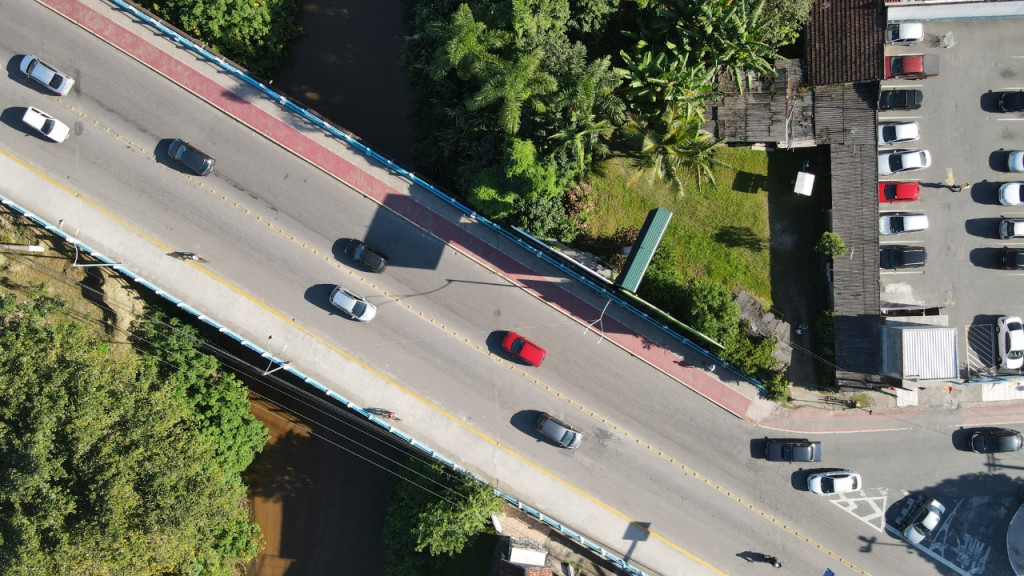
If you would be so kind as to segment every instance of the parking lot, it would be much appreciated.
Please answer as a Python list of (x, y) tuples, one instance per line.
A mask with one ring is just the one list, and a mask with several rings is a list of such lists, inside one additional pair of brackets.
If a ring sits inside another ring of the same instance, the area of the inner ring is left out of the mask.
[[(881, 213), (900, 211), (926, 214), (930, 223), (926, 231), (880, 236), (881, 248), (893, 245), (927, 247), (927, 266), (880, 272), (881, 302), (941, 307), (958, 333), (960, 365), (981, 372), (995, 366), (996, 341), (985, 337), (986, 332), (992, 336), (997, 317), (1005, 315), (1024, 316), (1024, 270), (1004, 270), (1000, 261), (1002, 247), (1024, 248), (1024, 239), (1000, 240), (998, 228), (1002, 218), (1024, 218), (1024, 206), (1004, 206), (999, 203), (999, 186), (1005, 182), (1024, 181), (1024, 174), (1009, 173), (1005, 167), (1009, 151), (1024, 150), (1024, 113), (1000, 113), (995, 92), (1024, 90), (1024, 47), (1017, 41), (1024, 18), (990, 18), (973, 20), (945, 20), (925, 22), (925, 41), (912, 46), (886, 46), (886, 55), (936, 54), (939, 66), (939, 75), (919, 80), (884, 80), (881, 89), (911, 88), (923, 91), (923, 105), (916, 110), (878, 112), (878, 122), (919, 122), (920, 141), (878, 147), (880, 152), (893, 149), (925, 149), (931, 152), (931, 165), (926, 169), (879, 177), (881, 181), (919, 181), (920, 200), (880, 205)], [(953, 47), (945, 48), (933, 40), (952, 31)], [(971, 184), (958, 193), (953, 184)]]

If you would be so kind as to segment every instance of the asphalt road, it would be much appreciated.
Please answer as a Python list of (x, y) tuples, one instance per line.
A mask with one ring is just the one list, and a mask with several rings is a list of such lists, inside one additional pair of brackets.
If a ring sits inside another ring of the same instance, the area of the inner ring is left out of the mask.
[[(744, 551), (770, 552), (785, 558), (791, 573), (856, 574), (843, 561), (867, 573), (949, 573), (945, 566), (884, 532), (884, 520), (894, 521), (913, 503), (903, 494), (924, 489), (943, 495), (1005, 496), (1010, 480), (997, 483), (1004, 463), (1020, 465), (1020, 455), (991, 460), (954, 450), (951, 439), (957, 423), (949, 416), (906, 423), (903, 431), (865, 435), (825, 435), (825, 466), (851, 467), (863, 473), (868, 490), (856, 500), (815, 497), (800, 488), (808, 470), (758, 459), (764, 435), (779, 436), (737, 419), (617, 348), (422, 231), (332, 179), (130, 59), (35, 4), (9, 6), (0, 30), (0, 56), (8, 64), (8, 78), (0, 83), (2, 151), (127, 222), (154, 244), (204, 254), (216, 279), (368, 365), (422, 397), (450, 421), (484, 435), (534, 465), (529, 475), (511, 474), (496, 466), (498, 449), (457, 453), (469, 468), (515, 494), (552, 477), (586, 495), (596, 510), (615, 509), (654, 534), (635, 529), (609, 545), (642, 561), (645, 540), (655, 538), (706, 563), (689, 565), (678, 573), (747, 573)], [(15, 55), (33, 52), (77, 78), (76, 90), (59, 102), (21, 79)], [(550, 350), (542, 369), (514, 369), (499, 357), (497, 338), (506, 329), (519, 330)], [(340, 238), (366, 238), (393, 258), (385, 275), (369, 276), (338, 260)], [(587, 435), (580, 450), (568, 453), (539, 440), (531, 422), (539, 410), (557, 413)], [(364, 326), (333, 314), (325, 301), (332, 286), (341, 282), (381, 307), (377, 320)], [(73, 137), (64, 145), (53, 145), (26, 133), (17, 120), (24, 105), (38, 106), (73, 126)], [(191, 178), (166, 161), (166, 141), (182, 137), (218, 158), (211, 177)], [(207, 288), (173, 272), (182, 264), (168, 257), (125, 264), (174, 286), (179, 294), (200, 298)], [(133, 247), (103, 244), (104, 231), (77, 229), (81, 202), (68, 193), (58, 209), (65, 227), (119, 258)], [(232, 305), (207, 312), (244, 333), (260, 332)], [(411, 431), (453, 452), (461, 449), (446, 442), (448, 432), (405, 421)], [(312, 362), (301, 368), (351, 396), (362, 394)], [(58, 210), (52, 205), (33, 207), (33, 190), (16, 188), (0, 181), (0, 191), (41, 212)], [(587, 515), (541, 497), (531, 502), (556, 517)], [(303, 341), (280, 342), (295, 351)], [(836, 554), (828, 559), (819, 546)]]

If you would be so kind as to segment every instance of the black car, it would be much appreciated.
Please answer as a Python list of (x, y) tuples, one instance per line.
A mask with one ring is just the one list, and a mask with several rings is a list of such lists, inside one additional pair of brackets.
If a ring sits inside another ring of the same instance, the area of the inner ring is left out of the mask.
[(878, 110), (911, 110), (920, 108), (923, 102), (923, 93), (919, 90), (901, 89), (884, 91), (880, 93), (878, 103)]
[(388, 264), (388, 258), (383, 254), (375, 250), (364, 243), (358, 240), (353, 239), (346, 245), (345, 254), (372, 272), (380, 273), (384, 271)]
[(806, 439), (768, 439), (765, 448), (765, 458), (769, 461), (808, 462), (820, 462), (822, 457), (821, 442), (812, 442)]
[(1012, 452), (1020, 450), (1024, 444), (1021, 433), (1015, 430), (999, 428), (1000, 429), (990, 429), (975, 431), (970, 438), (970, 445), (973, 452), (978, 453), (989, 453)]
[(188, 143), (181, 140), (176, 139), (171, 141), (168, 147), (168, 152), (169, 156), (180, 164), (191, 170), (201, 176), (206, 176), (211, 172), (215, 162), (214, 158), (202, 152)]
[(1005, 92), (1001, 93), (998, 103), (998, 106), (1001, 112), (1018, 112), (1024, 110), (1024, 91), (1018, 91), (1016, 92)]
[(1001, 255), (1001, 262), (1004, 269), (1024, 269), (1024, 249), (1010, 248), (1003, 248)]
[(925, 265), (927, 261), (927, 255), (925, 247), (909, 246), (886, 246), (879, 250), (880, 267), (884, 269), (895, 269), (913, 267), (920, 267)]

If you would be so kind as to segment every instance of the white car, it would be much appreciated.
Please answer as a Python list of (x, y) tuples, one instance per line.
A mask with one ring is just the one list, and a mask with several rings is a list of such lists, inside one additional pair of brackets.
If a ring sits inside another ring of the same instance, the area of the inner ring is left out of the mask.
[(929, 167), (931, 163), (931, 159), (929, 151), (925, 150), (898, 150), (878, 154), (878, 169), (880, 175), (888, 175), (906, 171), (924, 169)]
[(1001, 239), (1009, 239), (1024, 238), (1024, 220), (1020, 219), (1003, 219), (999, 225), (999, 235)]
[(903, 122), (899, 123), (888, 123), (880, 124), (877, 129), (878, 135), (878, 145), (885, 145), (902, 142), (915, 141), (919, 139), (920, 135), (918, 122)]
[(906, 233), (926, 230), (928, 227), (928, 220), (926, 215), (910, 213), (895, 212), (893, 213), (883, 213), (879, 219), (879, 233), (885, 235)]
[(1024, 183), (1018, 182), (1008, 182), (1000, 186), (999, 193), (999, 200), (1002, 205), (1014, 206), (1024, 204), (1024, 198), (1021, 197), (1024, 192)]
[(903, 530), (903, 534), (908, 541), (915, 544), (919, 543), (929, 536), (933, 530), (937, 527), (945, 511), (944, 506), (938, 501), (933, 498), (929, 498), (910, 516)]
[(369, 322), (376, 316), (377, 309), (373, 304), (352, 293), (340, 286), (336, 286), (332, 292), (330, 298), (330, 303), (345, 315), (355, 320), (362, 322)]
[(818, 494), (838, 494), (855, 491), (861, 489), (861, 477), (858, 473), (848, 470), (840, 470), (812, 474), (808, 478), (808, 489), (811, 493)]
[(1024, 172), (1024, 151), (1013, 151), (1008, 155), (1007, 166), (1008, 171), (1013, 172)]
[(914, 44), (919, 42), (924, 38), (923, 23), (919, 22), (904, 22), (902, 23), (894, 23), (887, 26), (885, 33), (885, 42), (889, 44)]
[(25, 74), (32, 80), (42, 85), (51, 91), (61, 96), (65, 96), (70, 91), (74, 84), (74, 80), (69, 76), (61, 72), (32, 55), (25, 55), (22, 60), (19, 67), (21, 71)]
[(1000, 366), (1004, 369), (1016, 370), (1024, 366), (1024, 325), (1019, 317), (1009, 316), (1002, 316), (997, 321), (997, 336)]
[(36, 108), (29, 106), (26, 110), (22, 118), (23, 122), (41, 134), (58, 143), (63, 142), (68, 138), (70, 131), (68, 126), (46, 113)]

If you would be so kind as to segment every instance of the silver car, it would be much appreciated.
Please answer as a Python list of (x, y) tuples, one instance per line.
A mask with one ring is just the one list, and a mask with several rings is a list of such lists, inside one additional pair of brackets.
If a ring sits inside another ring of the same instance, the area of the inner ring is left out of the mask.
[(330, 303), (348, 317), (361, 322), (369, 322), (376, 316), (377, 309), (373, 304), (366, 301), (360, 297), (340, 286), (336, 286), (332, 292), (330, 298)]
[(838, 494), (860, 490), (862, 484), (861, 477), (858, 473), (848, 470), (840, 470), (817, 473), (813, 474), (808, 477), (808, 489), (811, 493), (818, 494)]
[(904, 537), (910, 542), (915, 544), (919, 543), (929, 536), (939, 524), (945, 511), (944, 507), (940, 502), (933, 498), (928, 498), (909, 518), (903, 529)]
[(542, 413), (536, 423), (535, 427), (536, 431), (557, 444), (562, 447), (570, 450), (574, 450), (581, 444), (582, 438), (582, 434), (563, 422), (546, 413)]
[(63, 73), (32, 55), (25, 55), (20, 63), (19, 68), (30, 79), (42, 85), (51, 91), (61, 96), (65, 96), (70, 91), (74, 84), (74, 80), (69, 76)]

